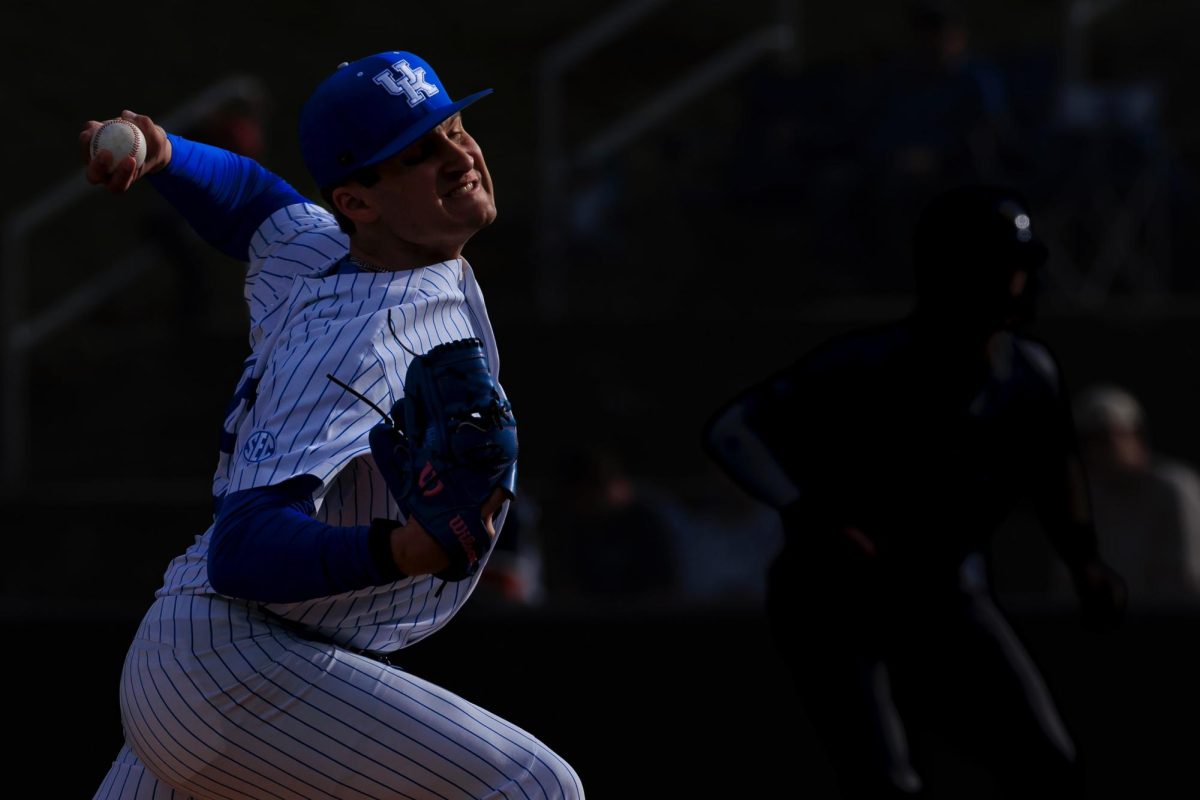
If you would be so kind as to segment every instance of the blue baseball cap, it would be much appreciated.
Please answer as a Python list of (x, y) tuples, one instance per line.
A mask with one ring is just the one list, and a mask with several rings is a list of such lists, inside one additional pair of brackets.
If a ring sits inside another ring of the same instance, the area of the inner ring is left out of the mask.
[(386, 160), (426, 134), (457, 112), (493, 91), (486, 89), (454, 102), (430, 65), (416, 54), (403, 51), (387, 51), (342, 64), (315, 89), (301, 111), (299, 127), (299, 142), (303, 159), (319, 187), (325, 189), (341, 184), (359, 169)]

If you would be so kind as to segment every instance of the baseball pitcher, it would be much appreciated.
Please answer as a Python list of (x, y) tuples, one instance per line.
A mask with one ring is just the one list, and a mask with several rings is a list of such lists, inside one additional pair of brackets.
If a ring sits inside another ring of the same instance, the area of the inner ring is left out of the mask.
[(461, 112), (491, 90), (453, 100), (431, 66), (414, 53), (390, 50), (342, 64), (316, 88), (303, 108), (298, 131), (302, 156), (326, 203), (318, 206), (252, 160), (167, 133), (146, 116), (124, 113), (146, 136), (145, 162), (87, 151), (99, 122), (88, 122), (80, 136), (90, 182), (120, 193), (146, 177), (211, 245), (248, 264), (245, 286), (250, 350), (226, 416), (213, 487), (214, 523), (171, 565), (129, 649), (119, 686), (125, 742), (95, 798), (583, 798), (579, 777), (565, 761), (532, 735), (449, 691), (393, 666), (396, 652), (444, 627), (473, 592), (516, 491), (517, 417), (498, 380), (499, 357), (482, 292), (462, 251), (469, 238), (496, 218), (493, 185), (479, 145), (465, 129)]

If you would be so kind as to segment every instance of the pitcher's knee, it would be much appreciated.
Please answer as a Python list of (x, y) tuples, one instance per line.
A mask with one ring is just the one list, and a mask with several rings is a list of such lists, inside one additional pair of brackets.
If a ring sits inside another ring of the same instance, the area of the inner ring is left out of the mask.
[[(581, 780), (573, 768), (565, 761), (550, 751), (544, 751), (539, 758), (520, 774), (513, 776), (509, 788), (520, 787), (522, 796), (549, 800), (583, 800), (584, 794)], [(495, 793), (495, 797), (512, 797), (512, 792), (502, 789)]]
[(583, 800), (584, 794), (582, 783), (578, 775), (572, 767), (564, 761), (560, 761), (560, 767), (555, 772), (556, 784), (562, 792), (559, 796), (565, 800)]

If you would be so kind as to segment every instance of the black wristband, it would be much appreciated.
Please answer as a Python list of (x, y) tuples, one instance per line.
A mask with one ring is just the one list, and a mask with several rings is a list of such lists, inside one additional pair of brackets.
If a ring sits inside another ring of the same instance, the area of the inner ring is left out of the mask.
[(392, 554), (391, 543), (391, 534), (394, 529), (403, 526), (400, 522), (384, 518), (374, 518), (371, 524), (368, 535), (368, 546), (369, 552), (376, 567), (383, 579), (383, 583), (389, 583), (408, 576), (399, 569)]

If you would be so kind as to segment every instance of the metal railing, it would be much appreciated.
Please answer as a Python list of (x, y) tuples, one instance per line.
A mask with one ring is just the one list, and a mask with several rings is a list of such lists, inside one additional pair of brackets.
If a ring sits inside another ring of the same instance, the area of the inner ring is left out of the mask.
[(673, 84), (662, 88), (648, 101), (615, 120), (585, 143), (567, 143), (563, 123), (568, 107), (563, 91), (565, 75), (590, 55), (630, 32), (638, 23), (667, 4), (669, 0), (629, 0), (545, 52), (538, 69), (541, 186), (538, 241), (538, 310), (545, 321), (562, 320), (568, 308), (567, 267), (564, 257), (565, 240), (562, 229), (568, 201), (567, 186), (575, 169), (597, 164), (661, 124), (687, 104), (740, 73), (765, 56), (794, 53), (797, 46), (796, 30), (799, 4), (796, 0), (775, 0), (773, 22), (750, 32), (704, 61)]
[[(28, 279), (31, 268), (29, 240), (35, 230), (56, 218), (89, 194), (100, 195), (85, 180), (81, 168), (34, 199), (28, 206), (5, 221), (0, 240), (0, 328), (3, 332), (3, 429), (3, 494), (19, 494), (29, 480), (30, 379), (28, 354), (49, 336), (71, 324), (118, 292), (159, 260), (160, 254), (153, 245), (141, 244), (78, 287), (74, 287), (39, 313), (31, 316)], [(235, 75), (207, 88), (158, 121), (168, 131), (185, 132), (228, 101), (243, 99), (255, 102), (266, 96), (262, 83), (252, 76)]]

